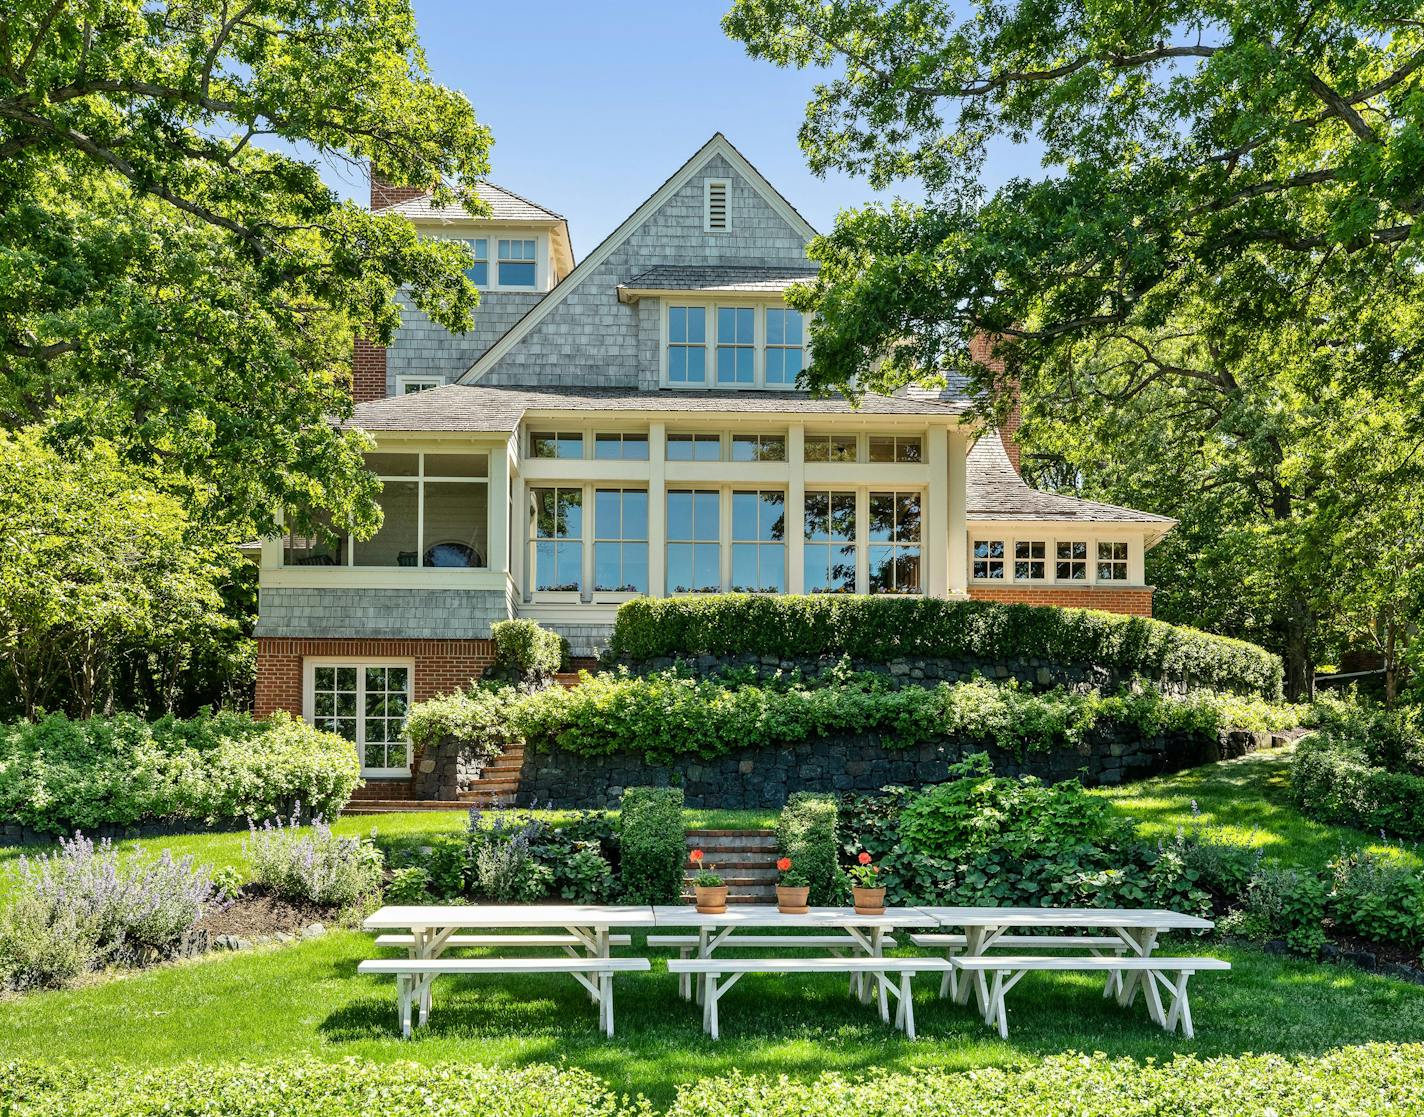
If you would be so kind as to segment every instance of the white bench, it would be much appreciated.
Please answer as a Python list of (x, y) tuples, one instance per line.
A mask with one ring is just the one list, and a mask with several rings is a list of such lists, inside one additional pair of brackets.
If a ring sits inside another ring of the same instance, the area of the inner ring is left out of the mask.
[[(911, 1039), (915, 1038), (911, 980), (917, 973), (942, 971), (954, 964), (942, 958), (858, 956), (842, 958), (733, 958), (675, 959), (668, 962), (668, 971), (685, 975), (696, 974), (706, 977), (703, 1005), (703, 1026), (713, 1040), (718, 1039), (718, 1000), (746, 973), (796, 974), (801, 973), (845, 973), (873, 976), (879, 983), (882, 995), (880, 1000), (882, 1019), (888, 1022), (885, 993), (893, 994), (898, 1001), (894, 1023)], [(890, 978), (891, 973), (899, 976), (898, 984)], [(718, 980), (725, 974), (726, 982)]]
[[(1125, 953), (1128, 944), (1119, 936), (1071, 935), (1025, 935), (1005, 934), (996, 937), (986, 949), (995, 950), (1002, 948), (1031, 949), (1073, 949), (1086, 950), (1089, 956), (1100, 956), (1104, 950), (1111, 950), (1116, 956)], [(934, 933), (911, 933), (910, 940), (916, 946), (942, 949), (946, 958), (952, 958), (967, 947), (967, 936), (960, 934)], [(958, 1000), (957, 972), (950, 970), (942, 979), (939, 995), (942, 999), (948, 996)], [(1117, 989), (1120, 983), (1120, 970), (1108, 974), (1105, 995)]]
[(442, 975), (491, 974), (567, 973), (580, 983), (600, 1005), (600, 1026), (610, 1038), (614, 1033), (612, 979), (616, 972), (648, 972), (651, 967), (647, 958), (550, 958), (494, 958), (384, 959), (361, 961), (356, 968), (360, 974), (394, 974), (397, 979), (397, 1006), (402, 1035), (408, 1038), (412, 1032), (412, 1003), (419, 1004), (419, 1027), (427, 1024), (430, 999), (429, 994), (435, 978)]
[[(1194, 1033), (1186, 982), (1195, 972), (1230, 970), (1230, 963), (1216, 958), (1139, 956), (1123, 957), (1019, 956), (980, 955), (971, 957), (954, 956), (951, 961), (955, 968), (974, 975), (980, 986), (980, 1002), (984, 1007), (985, 1024), (996, 1026), (1001, 1037), (1007, 1038), (1006, 995), (1026, 973), (1035, 971), (1094, 972), (1132, 971), (1144, 976), (1143, 986), (1150, 1018), (1171, 1033), (1180, 1025), (1185, 1038), (1192, 1038)], [(1164, 1011), (1158, 985), (1172, 997), (1171, 1010)], [(992, 986), (986, 990), (983, 985), (987, 974), (993, 975)], [(1128, 1003), (1135, 1000), (1135, 986)], [(1113, 989), (1110, 983), (1105, 996)]]
[[(720, 947), (767, 949), (827, 949), (835, 956), (841, 956), (844, 952), (859, 953), (862, 948), (857, 940), (846, 934), (798, 935), (747, 935), (733, 934), (721, 941)], [(686, 959), (696, 953), (702, 943), (696, 935), (668, 935), (650, 934), (647, 940), (648, 948), (678, 948), (680, 958)], [(683, 999), (691, 999), (691, 974), (682, 972), (679, 977), (679, 992)], [(894, 947), (897, 941), (891, 936), (885, 936), (881, 943), (886, 948)], [(852, 985), (856, 980), (856, 975), (852, 975)]]
[[(444, 942), (444, 947), (491, 947), (524, 946), (563, 948), (569, 952), (586, 946), (585, 940), (571, 934), (451, 934)], [(414, 950), (416, 946), (416, 936), (408, 934), (387, 934), (376, 937), (375, 945), (379, 947), (394, 947)], [(609, 934), (608, 946), (631, 946), (631, 936), (627, 934)]]

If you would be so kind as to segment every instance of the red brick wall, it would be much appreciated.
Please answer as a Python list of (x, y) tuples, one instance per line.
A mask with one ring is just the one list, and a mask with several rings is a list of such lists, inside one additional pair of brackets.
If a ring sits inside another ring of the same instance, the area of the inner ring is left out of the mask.
[(422, 196), (426, 191), (420, 188), (393, 185), (373, 168), (370, 175), (370, 209), (374, 211)]
[(386, 349), (358, 337), (354, 341), (352, 384), (352, 395), (356, 403), (386, 398), (387, 392), (387, 370)]
[(416, 702), (461, 688), (493, 662), (495, 648), (490, 640), (287, 638), (259, 637), (255, 704), (255, 716), (264, 717), (279, 709), (300, 717), (302, 712), (303, 665), (304, 657), (403, 658), (414, 659), (413, 697)]
[[(1011, 407), (999, 430), (1007, 454), (1016, 471), (1020, 469), (1020, 448), (1017, 438), (1017, 432), (1022, 424), (1018, 384), (1015, 379), (1005, 377), (1002, 382), (1002, 390), (1011, 396)], [(986, 334), (979, 334), (973, 340), (969, 348), (972, 359), (994, 372), (1002, 375), (1005, 371), (1005, 361), (993, 355), (996, 339)]]
[(994, 601), (1005, 603), (1084, 608), (1148, 617), (1152, 616), (1153, 589), (1149, 587), (1118, 588), (1114, 587), (1018, 586), (992, 586), (971, 584), (968, 592), (972, 599)]

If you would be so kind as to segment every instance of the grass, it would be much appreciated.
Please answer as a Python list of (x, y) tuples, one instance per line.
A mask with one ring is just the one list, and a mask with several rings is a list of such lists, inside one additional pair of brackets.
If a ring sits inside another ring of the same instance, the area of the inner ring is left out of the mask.
[(1380, 840), (1378, 836), (1350, 828), (1313, 821), (1300, 813), (1290, 798), (1290, 763), (1292, 747), (1257, 752), (1233, 759), (1114, 788), (1103, 788), (1093, 792), (1110, 800), (1117, 809), (1137, 820), (1140, 833), (1150, 840), (1173, 838), (1179, 831), (1261, 849), (1267, 860), (1280, 864), (1321, 867), (1343, 849), (1366, 849), (1395, 857), (1415, 867), (1424, 866), (1419, 850)]
[(597, 1031), (596, 1012), (572, 980), (559, 975), (441, 979), (429, 1027), (409, 1043), (397, 1037), (392, 982), (355, 975), (355, 964), (373, 953), (368, 936), (339, 930), (312, 942), (206, 958), (111, 978), (75, 990), (31, 994), (5, 1004), (0, 1012), (0, 1058), (36, 1056), (160, 1065), (186, 1060), (257, 1062), (284, 1055), (511, 1065), (560, 1061), (591, 1070), (621, 1091), (640, 1091), (664, 1106), (679, 1083), (736, 1069), (811, 1078), (825, 1071), (1006, 1065), (1072, 1049), (1162, 1060), (1181, 1050), (1211, 1055), (1266, 1051), (1302, 1056), (1369, 1041), (1424, 1041), (1424, 988), (1342, 967), (1334, 968), (1214, 944), (1211, 952), (1234, 963), (1230, 974), (1199, 975), (1192, 983), (1197, 1040), (1169, 1036), (1148, 1023), (1141, 1004), (1129, 1012), (1100, 997), (1101, 981), (1085, 976), (1031, 975), (1010, 995), (1010, 1038), (1001, 1042), (970, 1009), (937, 1000), (933, 979), (917, 981), (916, 1014), (920, 1039), (912, 1044), (881, 1023), (873, 1010), (849, 999), (839, 978), (746, 976), (722, 1003), (722, 1039), (714, 1044), (701, 1033), (699, 1011), (676, 996), (676, 982), (657, 961), (652, 974), (619, 976), (616, 988), (617, 1036), (608, 1042)]

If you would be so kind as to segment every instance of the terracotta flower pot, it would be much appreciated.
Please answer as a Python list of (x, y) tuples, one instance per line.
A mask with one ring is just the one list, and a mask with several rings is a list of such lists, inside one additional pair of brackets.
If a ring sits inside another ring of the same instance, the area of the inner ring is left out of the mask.
[(704, 914), (720, 914), (726, 912), (728, 887), (724, 885), (713, 887), (695, 886), (695, 904), (697, 912)]
[(787, 886), (777, 885), (776, 890), (778, 911), (787, 914), (804, 914), (808, 912), (809, 886)]
[(852, 890), (853, 896), (854, 911), (858, 914), (867, 915), (876, 915), (883, 914), (885, 907), (885, 897), (886, 891), (885, 887), (870, 888), (854, 886)]

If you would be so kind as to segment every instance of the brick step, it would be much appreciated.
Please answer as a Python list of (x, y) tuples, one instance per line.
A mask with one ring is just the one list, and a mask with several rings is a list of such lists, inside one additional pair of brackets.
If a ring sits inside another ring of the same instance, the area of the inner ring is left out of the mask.
[(709, 844), (688, 847), (690, 849), (701, 849), (706, 860), (714, 860), (719, 858), (761, 860), (775, 860), (778, 855), (778, 848), (775, 843), (763, 844), (756, 845), (718, 846)]
[[(774, 870), (776, 860), (775, 856), (748, 856), (743, 853), (737, 853), (714, 857), (709, 853), (704, 860), (703, 865), (714, 863), (722, 868), (728, 869), (741, 868)], [(699, 867), (689, 859), (683, 863), (686, 870), (694, 871)]]
[[(725, 885), (740, 892), (775, 889), (775, 877), (755, 876), (739, 874), (735, 875), (718, 871), (716, 875), (721, 877)], [(691, 886), (692, 877), (684, 877), (684, 886)]]
[(776, 831), (767, 829), (696, 829), (685, 831), (690, 844), (695, 837), (701, 840), (708, 840), (720, 838), (754, 837), (775, 839)]
[(516, 778), (487, 779), (481, 778), (470, 789), (457, 792), (460, 798), (470, 795), (499, 794), (513, 794), (518, 791), (520, 781)]

